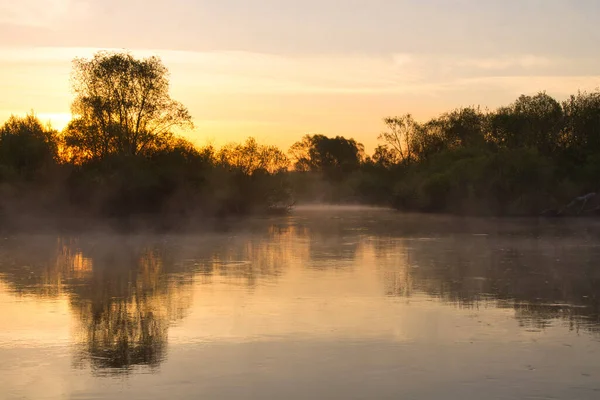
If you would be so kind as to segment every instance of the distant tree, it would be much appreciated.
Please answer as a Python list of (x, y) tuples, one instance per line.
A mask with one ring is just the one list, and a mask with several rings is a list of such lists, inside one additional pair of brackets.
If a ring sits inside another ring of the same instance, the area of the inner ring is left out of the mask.
[(412, 132), (411, 145), (414, 158), (418, 160), (423, 160), (428, 158), (443, 151), (468, 147), (483, 147), (486, 143), (487, 115), (483, 113), (477, 108), (470, 107), (459, 109), (446, 113), (423, 124), (419, 124)]
[(327, 177), (337, 179), (344, 175), (357, 169), (361, 164), (364, 154), (364, 146), (353, 139), (349, 139), (339, 136), (333, 138), (329, 138), (323, 135), (305, 135), (302, 140), (292, 145), (289, 151), (294, 163), (294, 168), (298, 171), (314, 171), (323, 172)]
[(564, 123), (562, 107), (556, 100), (545, 93), (542, 92), (534, 96), (521, 96), (510, 106), (500, 108), (490, 116), (490, 131), (491, 139), (501, 147), (512, 148), (534, 148), (545, 154), (553, 153), (559, 146)]
[(453, 147), (452, 146), (447, 136), (446, 127), (444, 123), (438, 118), (437, 119), (433, 119), (424, 124), (421, 124), (416, 131), (412, 141), (413, 145), (413, 150), (417, 160), (421, 161), (429, 158), (436, 154)]
[(149, 154), (148, 157), (162, 174), (167, 175), (174, 175), (170, 178), (176, 178), (181, 179), (186, 178), (193, 179), (186, 175), (192, 174), (196, 174), (202, 169), (210, 168), (214, 166), (215, 158), (214, 150), (211, 146), (199, 149), (195, 147), (194, 144), (183, 138), (175, 137), (166, 146)]
[(385, 118), (384, 121), (388, 129), (388, 130), (379, 135), (379, 139), (384, 141), (385, 145), (388, 146), (398, 160), (406, 162), (412, 161), (416, 158), (415, 151), (415, 138), (418, 132), (419, 126), (417, 122), (413, 118), (411, 114), (406, 114), (402, 116), (390, 117)]
[(74, 118), (67, 128), (65, 134), (66, 145), (81, 159), (102, 158), (108, 155), (139, 155), (164, 145), (171, 137), (173, 128), (192, 127), (191, 117), (187, 109), (180, 103), (171, 99), (169, 92), (168, 70), (156, 56), (138, 60), (128, 53), (97, 52), (92, 59), (75, 59), (73, 63), (74, 69), (72, 79), (75, 98), (71, 108)]
[(264, 145), (259, 144), (254, 138), (248, 138), (244, 144), (230, 144), (223, 147), (218, 153), (217, 158), (222, 163), (241, 170), (243, 173), (249, 175), (257, 171), (265, 171), (269, 173), (274, 173), (288, 169), (289, 161), (286, 155), (279, 149), (276, 146)]
[(565, 120), (565, 127), (562, 138), (563, 144), (567, 149), (579, 158), (584, 158), (591, 154), (600, 154), (600, 91), (597, 90), (591, 93), (581, 92), (572, 96), (567, 100), (562, 103)]
[(293, 144), (288, 151), (295, 170), (301, 172), (306, 172), (318, 169), (318, 167), (315, 161), (312, 157), (311, 152), (314, 146), (314, 136), (308, 135), (304, 135), (301, 140)]
[(388, 146), (380, 145), (375, 148), (372, 158), (371, 156), (372, 161), (376, 164), (387, 168), (397, 163), (396, 153), (395, 155), (393, 151), (391, 151)]
[(0, 129), (0, 165), (27, 176), (31, 176), (41, 169), (57, 162), (58, 156), (58, 141), (57, 132), (49, 127), (44, 127), (36, 116), (32, 112), (24, 117), (11, 116)]
[(486, 115), (477, 108), (468, 107), (455, 110), (451, 112), (443, 114), (439, 117), (431, 121), (430, 123), (438, 126), (443, 139), (447, 146), (451, 148), (464, 147), (474, 147), (481, 146), (485, 141), (486, 119)]

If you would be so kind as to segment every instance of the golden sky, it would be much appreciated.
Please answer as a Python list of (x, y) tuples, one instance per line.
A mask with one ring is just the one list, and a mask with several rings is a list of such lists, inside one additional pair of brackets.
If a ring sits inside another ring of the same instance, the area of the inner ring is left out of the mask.
[(354, 137), (370, 150), (377, 144), (383, 117), (411, 112), (420, 120), (457, 107), (475, 105), (492, 108), (512, 102), (518, 95), (545, 91), (561, 100), (578, 90), (592, 90), (600, 86), (600, 58), (595, 54), (600, 32), (592, 16), (598, 15), (600, 4), (590, 0), (575, 2), (557, 0), (489, 1), (482, 4), (464, 0), (432, 1), (348, 0), (342, 9), (335, 0), (308, 0), (300, 4), (289, 0), (162, 1), (158, 0), (118, 2), (114, 0), (0, 0), (0, 120), (32, 110), (42, 119), (61, 129), (69, 119), (71, 59), (91, 56), (100, 49), (128, 49), (138, 56), (159, 55), (171, 72), (172, 96), (188, 106), (197, 127), (187, 135), (199, 145), (210, 141), (218, 145), (251, 137), (286, 148), (307, 132)]

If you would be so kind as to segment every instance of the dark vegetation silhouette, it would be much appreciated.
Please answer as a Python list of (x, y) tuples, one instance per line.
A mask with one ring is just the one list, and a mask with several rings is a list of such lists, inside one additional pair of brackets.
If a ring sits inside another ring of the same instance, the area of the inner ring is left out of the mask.
[[(291, 148), (296, 171), (318, 172), (332, 191), (326, 201), (352, 200), (372, 204), (391, 205), (400, 210), (477, 215), (538, 215), (546, 209), (546, 214), (563, 215), (598, 212), (598, 191), (600, 172), (600, 91), (581, 92), (560, 103), (543, 92), (533, 96), (521, 96), (511, 105), (492, 111), (483, 111), (477, 107), (462, 108), (443, 114), (424, 123), (416, 122), (410, 114), (385, 119), (386, 130), (378, 137), (382, 142), (371, 156), (365, 156), (361, 145), (343, 138), (328, 139), (318, 135), (306, 137)], [(342, 150), (347, 145), (353, 146), (355, 153)], [(334, 144), (335, 151), (322, 144)], [(303, 172), (305, 185), (309, 172)]]
[(3, 227), (44, 226), (75, 227), (83, 221), (116, 223), (122, 227), (166, 228), (197, 226), (214, 218), (287, 211), (297, 202), (360, 203), (392, 206), (400, 210), (485, 215), (536, 215), (546, 209), (550, 215), (598, 211), (597, 195), (586, 197), (562, 207), (578, 196), (597, 191), (600, 172), (600, 91), (577, 93), (561, 103), (544, 93), (519, 97), (513, 104), (491, 111), (470, 107), (450, 111), (421, 124), (409, 114), (384, 119), (386, 129), (379, 137), (381, 143), (369, 157), (360, 143), (340, 136), (306, 135), (286, 152), (250, 138), (244, 143), (232, 143), (220, 149), (209, 146), (198, 148), (181, 136), (193, 124), (187, 108), (169, 96), (169, 72), (158, 57), (137, 59), (127, 52), (98, 52), (92, 59), (74, 59), (72, 84), (75, 97), (72, 106), (73, 119), (61, 133), (43, 124), (32, 113), (22, 118), (12, 116), (0, 129), (0, 216)]

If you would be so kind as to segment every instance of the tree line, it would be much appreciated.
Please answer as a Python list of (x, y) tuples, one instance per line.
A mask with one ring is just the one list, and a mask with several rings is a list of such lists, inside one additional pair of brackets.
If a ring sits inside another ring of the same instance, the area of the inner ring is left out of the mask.
[(531, 215), (547, 208), (555, 208), (576, 196), (596, 190), (600, 167), (600, 91), (579, 92), (561, 103), (544, 92), (531, 96), (520, 96), (513, 104), (490, 111), (474, 107), (459, 108), (424, 122), (415, 121), (410, 114), (385, 118), (379, 146), (368, 156), (362, 144), (343, 136), (305, 135), (287, 151), (249, 139), (221, 147), (196, 147), (182, 136), (194, 124), (187, 108), (169, 96), (169, 72), (158, 57), (137, 59), (127, 52), (99, 52), (90, 59), (74, 59), (72, 79), (73, 91), (72, 120), (61, 133), (43, 124), (32, 113), (24, 117), (11, 117), (0, 128), (0, 216), (6, 225), (29, 218), (38, 222), (46, 218), (62, 221), (90, 218), (129, 221), (138, 217), (158, 220), (167, 225), (198, 218), (287, 210), (294, 202), (355, 202), (392, 206), (402, 210), (493, 215)]

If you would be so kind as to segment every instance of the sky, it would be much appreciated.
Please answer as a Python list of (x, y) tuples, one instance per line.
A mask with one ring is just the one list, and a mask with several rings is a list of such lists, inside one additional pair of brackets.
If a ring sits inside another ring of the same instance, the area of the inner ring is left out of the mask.
[(355, 138), (370, 150), (376, 146), (378, 134), (384, 129), (383, 117), (411, 113), (420, 121), (455, 108), (476, 105), (492, 109), (512, 102), (521, 94), (533, 94), (543, 90), (561, 100), (578, 91), (600, 88), (600, 28), (596, 20), (600, 12), (600, 1), (591, 0), (225, 0), (0, 0), (0, 120), (31, 111), (60, 130), (69, 119), (73, 95), (70, 88), (71, 61), (75, 57), (90, 57), (100, 49), (129, 50), (138, 57), (159, 55), (171, 73), (171, 96), (187, 106), (194, 119), (195, 129), (185, 135), (197, 144), (212, 143), (218, 145), (255, 136), (259, 141), (287, 148), (305, 134), (341, 135)]

